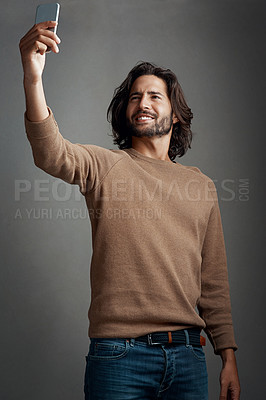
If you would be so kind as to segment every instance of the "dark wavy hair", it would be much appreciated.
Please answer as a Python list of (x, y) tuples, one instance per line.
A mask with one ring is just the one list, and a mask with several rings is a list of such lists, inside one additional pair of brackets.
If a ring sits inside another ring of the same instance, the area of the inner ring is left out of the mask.
[(192, 137), (192, 133), (190, 128), (193, 115), (185, 100), (184, 94), (175, 74), (171, 70), (157, 66), (153, 63), (141, 61), (131, 70), (126, 78), (119, 87), (115, 89), (113, 98), (107, 110), (107, 120), (111, 123), (113, 140), (114, 144), (118, 145), (120, 149), (132, 148), (132, 137), (127, 133), (126, 118), (126, 112), (131, 88), (135, 80), (142, 75), (154, 75), (162, 80), (166, 83), (168, 95), (171, 103), (173, 113), (177, 116), (179, 121), (173, 125), (173, 129), (168, 152), (169, 158), (173, 161), (177, 156), (182, 157), (191, 146)]

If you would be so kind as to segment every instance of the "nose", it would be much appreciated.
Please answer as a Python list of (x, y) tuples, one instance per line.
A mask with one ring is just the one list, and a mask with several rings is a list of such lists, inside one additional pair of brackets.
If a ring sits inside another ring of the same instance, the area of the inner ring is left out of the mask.
[(147, 97), (144, 93), (140, 99), (139, 104), (139, 109), (141, 110), (150, 109), (151, 107), (151, 105), (148, 97)]

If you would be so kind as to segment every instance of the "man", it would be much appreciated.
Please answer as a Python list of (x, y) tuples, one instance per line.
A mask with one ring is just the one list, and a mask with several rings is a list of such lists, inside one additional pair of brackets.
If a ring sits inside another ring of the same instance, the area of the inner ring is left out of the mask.
[(176, 77), (172, 72), (149, 63), (141, 63), (132, 69), (125, 80), (116, 91), (108, 110), (113, 130), (114, 140), (120, 150), (109, 150), (93, 145), (74, 144), (63, 138), (59, 131), (51, 109), (47, 106), (42, 85), (42, 75), (45, 62), (45, 52), (48, 46), (57, 54), (60, 39), (46, 28), (55, 26), (54, 22), (36, 24), (21, 40), (20, 47), (23, 67), (26, 102), (25, 122), (27, 135), (32, 148), (35, 164), (50, 174), (72, 184), (78, 184), (86, 201), (92, 226), (93, 253), (91, 264), (91, 302), (89, 312), (89, 334), (91, 341), (85, 375), (85, 398), (92, 400), (165, 399), (206, 400), (208, 396), (207, 370), (200, 331), (205, 329), (216, 354), (221, 354), (223, 365), (220, 377), (221, 388), (220, 399), (239, 400), (240, 388), (234, 352), (237, 348), (233, 332), (224, 241), (217, 195), (213, 181), (195, 167), (184, 166), (174, 161), (177, 155), (182, 156), (190, 146), (192, 138), (190, 127), (192, 115)]

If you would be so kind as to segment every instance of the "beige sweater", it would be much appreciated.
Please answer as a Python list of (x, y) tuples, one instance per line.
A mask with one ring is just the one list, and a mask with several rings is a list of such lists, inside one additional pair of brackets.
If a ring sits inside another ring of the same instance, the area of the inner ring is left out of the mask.
[(148, 157), (131, 148), (126, 150), (110, 150), (94, 145), (74, 144), (62, 137), (50, 108), (50, 116), (42, 122), (31, 122), (25, 117), (26, 132), (32, 148), (35, 164), (48, 173), (69, 183), (78, 185), (86, 201), (92, 228), (92, 241), (93, 251), (91, 263), (91, 302), (89, 310), (89, 336), (106, 338), (111, 337), (135, 337), (157, 331), (165, 331), (182, 329), (188, 327), (199, 327), (205, 330), (214, 348), (215, 353), (224, 348), (237, 349), (232, 322), (225, 246), (217, 193), (213, 181), (201, 172), (198, 168)]

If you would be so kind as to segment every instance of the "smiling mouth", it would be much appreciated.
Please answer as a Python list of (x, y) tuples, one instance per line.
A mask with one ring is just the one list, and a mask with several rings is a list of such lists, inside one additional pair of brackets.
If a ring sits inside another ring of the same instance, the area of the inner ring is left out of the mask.
[(144, 114), (137, 116), (135, 119), (136, 122), (148, 122), (154, 119), (155, 118), (149, 115), (142, 115)]

